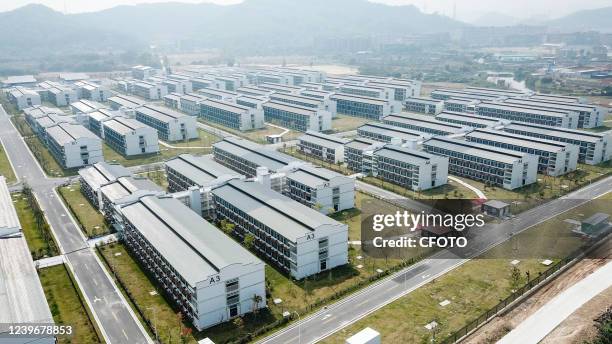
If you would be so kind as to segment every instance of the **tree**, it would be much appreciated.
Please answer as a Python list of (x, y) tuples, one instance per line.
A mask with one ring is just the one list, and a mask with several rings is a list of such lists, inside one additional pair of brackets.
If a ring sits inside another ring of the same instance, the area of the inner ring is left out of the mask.
[(247, 234), (246, 234), (243, 240), (243, 243), (246, 248), (250, 250), (251, 249), (253, 248), (255, 241), (255, 237), (253, 234), (249, 233)]
[(256, 294), (254, 294), (252, 298), (253, 303), (253, 307), (252, 311), (256, 316), (258, 313), (259, 309), (259, 305), (263, 300), (263, 299), (260, 295)]
[(226, 219), (222, 219), (224, 220), (221, 220), (220, 225), (221, 229), (227, 234), (230, 235), (234, 233), (235, 228), (235, 224), (230, 222)]
[(521, 281), (521, 271), (515, 266), (514, 265), (511, 269), (510, 278), (510, 285), (512, 289), (514, 291), (518, 289), (520, 285)]
[(244, 319), (243, 321), (242, 317), (236, 317), (232, 322), (237, 328), (242, 329), (244, 326)]

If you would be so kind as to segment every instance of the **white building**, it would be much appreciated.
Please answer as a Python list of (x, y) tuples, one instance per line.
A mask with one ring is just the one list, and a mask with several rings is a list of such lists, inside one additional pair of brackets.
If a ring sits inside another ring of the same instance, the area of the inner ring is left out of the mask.
[(132, 77), (136, 79), (144, 80), (154, 76), (157, 74), (157, 70), (149, 66), (138, 65), (131, 68)]
[(160, 82), (155, 82), (141, 81), (133, 84), (133, 93), (145, 99), (150, 100), (160, 100), (169, 93), (166, 85)]
[(102, 123), (103, 129), (103, 138), (108, 145), (116, 151), (126, 157), (145, 154), (150, 154), (159, 152), (158, 134), (156, 130), (134, 119), (117, 116)]
[(145, 105), (135, 109), (135, 119), (157, 130), (159, 138), (164, 141), (170, 142), (175, 141), (181, 141), (194, 139), (199, 137), (196, 125), (196, 118), (170, 109), (154, 105)]
[(110, 91), (107, 87), (92, 81), (85, 80), (81, 80), (74, 83), (75, 88), (76, 87), (79, 97), (93, 101), (101, 102), (105, 102), (111, 95)]
[(146, 101), (138, 98), (126, 95), (121, 94), (117, 94), (107, 99), (110, 105), (113, 110), (118, 110), (122, 109), (133, 110), (137, 108), (146, 104)]
[(426, 190), (447, 184), (448, 168), (448, 158), (444, 157), (438, 156), (414, 149), (393, 145), (386, 145), (383, 147), (375, 150), (373, 154), (373, 164), (371, 174), (378, 178), (404, 187), (411, 190), (419, 191)]
[(344, 151), (344, 160), (348, 168), (356, 172), (368, 175), (372, 174), (374, 161), (373, 153), (377, 149), (383, 147), (386, 143), (365, 138), (358, 137), (345, 144)]
[(349, 140), (341, 138), (335, 136), (313, 131), (308, 131), (297, 139), (300, 141), (297, 144), (298, 149), (301, 153), (312, 156), (325, 161), (336, 164), (344, 162), (344, 145), (348, 143)]
[(50, 102), (59, 107), (68, 106), (69, 104), (78, 100), (78, 93), (76, 89), (67, 86), (56, 82), (50, 81), (45, 81), (38, 84), (38, 89), (37, 91), (41, 97), (42, 100)]
[(21, 232), (21, 227), (17, 213), (16, 213), (10, 193), (6, 183), (6, 178), (0, 174), (0, 238), (15, 234)]
[(230, 102), (234, 102), (239, 95), (239, 94), (235, 92), (209, 88), (201, 88), (196, 91), (196, 93), (210, 99), (221, 100)]
[(552, 126), (573, 129), (577, 128), (579, 118), (579, 114), (575, 111), (538, 109), (536, 108), (512, 104), (495, 102), (482, 102), (477, 105), (476, 110), (476, 114), (482, 116), (502, 119), (511, 121), (515, 121), (540, 125)]
[(402, 106), (400, 102), (393, 100), (389, 101), (382, 99), (337, 93), (329, 97), (331, 100), (336, 102), (337, 113), (351, 116), (368, 118), (374, 120), (379, 120), (383, 117), (395, 112), (400, 111)]
[(201, 95), (194, 93), (188, 93), (190, 94), (185, 94), (180, 97), (179, 108), (182, 111), (190, 115), (195, 116), (199, 115), (200, 111), (200, 103), (208, 98)]
[(611, 160), (612, 158), (612, 131), (600, 132), (599, 133), (586, 131), (536, 125), (523, 123), (514, 122), (503, 127), (504, 131), (521, 135), (577, 145), (579, 148), (579, 162), (594, 165)]
[(10, 103), (14, 105), (19, 110), (23, 110), (23, 109), (38, 105), (41, 105), (41, 98), (39, 94), (34, 91), (21, 86), (18, 86), (7, 90), (6, 95)]
[(96, 163), (104, 160), (102, 152), (102, 144), (99, 138), (80, 124), (61, 123), (46, 129), (47, 144), (50, 152), (60, 164), (63, 168), (71, 168), (80, 167)]
[(121, 234), (128, 249), (145, 270), (153, 274), (162, 288), (166, 300), (175, 305), (181, 312), (199, 331), (254, 311), (266, 307), (265, 278), (265, 264), (230, 238), (174, 198), (166, 197), (147, 196), (121, 207)]
[(199, 101), (200, 108), (199, 115), (202, 119), (241, 131), (244, 131), (263, 128), (264, 126), (264, 113), (262, 109), (258, 109), (232, 103), (227, 101), (211, 99)]
[(285, 188), (283, 194), (299, 202), (324, 214), (350, 209), (355, 207), (355, 179), (351, 178), (321, 167), (316, 167), (305, 165), (299, 167), (294, 171), (286, 174)]
[(312, 97), (304, 95), (302, 91), (300, 95), (279, 93), (274, 93), (269, 96), (269, 100), (276, 102), (284, 103), (297, 106), (321, 110), (327, 111), (331, 113), (332, 117), (336, 117), (337, 113), (336, 102), (331, 100), (329, 96), (321, 98), (322, 97)]
[(97, 209), (101, 209), (102, 200), (101, 197), (100, 188), (114, 182), (121, 177), (127, 177), (132, 175), (131, 171), (121, 165), (116, 164), (112, 164), (102, 161), (81, 169), (78, 172), (80, 179), (80, 187), (83, 194), (92, 204)]
[(334, 220), (259, 183), (236, 180), (232, 180), (212, 190), (217, 219), (224, 219), (235, 224), (235, 233), (239, 238), (251, 234), (255, 239), (254, 248), (283, 271), (295, 278), (299, 279), (346, 264), (348, 260), (348, 226)]
[(468, 132), (472, 129), (471, 127), (454, 124), (438, 120), (434, 117), (426, 115), (411, 114), (405, 113), (399, 113), (383, 117), (381, 121), (385, 124), (418, 131), (432, 135), (441, 136), (453, 135)]
[(309, 130), (316, 131), (326, 131), (332, 129), (332, 116), (329, 111), (277, 102), (278, 101), (270, 101), (262, 104), (265, 120), (282, 126), (287, 128), (305, 132)]
[(504, 124), (508, 124), (510, 121), (495, 118), (480, 116), (469, 113), (446, 111), (446, 110), (435, 116), (435, 119), (439, 121), (445, 122), (467, 127), (478, 128), (494, 128), (499, 127)]
[(543, 110), (562, 111), (568, 111), (578, 113), (578, 121), (577, 128), (593, 128), (603, 126), (605, 117), (607, 113), (607, 108), (594, 105), (575, 103), (567, 103), (567, 102), (538, 99), (511, 98), (504, 101), (504, 103), (521, 106), (525, 106)]
[(537, 182), (538, 159), (536, 155), (513, 151), (507, 149), (444, 137), (435, 137), (424, 142), (423, 147), (426, 152), (437, 155), (448, 157), (449, 161), (449, 173), (480, 181), (492, 185), (500, 186), (508, 190), (512, 190)]
[(70, 106), (71, 111), (78, 123), (79, 123), (87, 127), (88, 125), (88, 114), (89, 114), (98, 110), (107, 108), (106, 106), (98, 102), (85, 99), (82, 99), (78, 101), (71, 103)]
[(376, 122), (374, 122), (365, 124), (357, 129), (358, 137), (367, 138), (377, 141), (388, 143), (401, 144), (415, 149), (419, 143), (428, 138), (432, 136), (431, 135), (418, 131)]
[(537, 155), (539, 159), (538, 168), (538, 172), (544, 174), (552, 176), (559, 176), (570, 172), (576, 170), (578, 158), (579, 149), (576, 145), (559, 142), (536, 138), (489, 129), (477, 129), (466, 135), (466, 140), (491, 146), (499, 147), (511, 150)]
[(444, 108), (444, 101), (434, 99), (430, 98), (420, 97), (409, 97), (404, 101), (405, 109), (406, 111), (411, 112), (422, 113), (430, 115), (436, 115), (440, 113)]

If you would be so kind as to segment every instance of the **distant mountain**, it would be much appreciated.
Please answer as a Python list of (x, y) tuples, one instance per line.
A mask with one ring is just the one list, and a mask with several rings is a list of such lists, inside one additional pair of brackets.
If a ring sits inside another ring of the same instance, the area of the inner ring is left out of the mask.
[(579, 11), (569, 15), (556, 19), (545, 22), (546, 25), (564, 32), (585, 31), (593, 30), (598, 31), (612, 33), (612, 6), (596, 9)]
[(256, 52), (277, 51), (291, 52), (299, 48), (311, 47), (319, 38), (390, 37), (419, 33), (447, 32), (466, 25), (441, 15), (421, 13), (415, 6), (391, 6), (373, 3), (364, 0), (246, 0), (240, 4), (223, 6), (206, 3), (195, 4), (179, 3), (160, 3), (131, 6), (120, 6), (98, 12), (64, 15), (41, 5), (29, 5), (16, 10), (0, 14), (0, 46), (7, 47), (15, 51), (54, 49), (123, 49), (150, 44), (189, 44), (200, 47), (216, 47), (248, 50), (254, 48)]

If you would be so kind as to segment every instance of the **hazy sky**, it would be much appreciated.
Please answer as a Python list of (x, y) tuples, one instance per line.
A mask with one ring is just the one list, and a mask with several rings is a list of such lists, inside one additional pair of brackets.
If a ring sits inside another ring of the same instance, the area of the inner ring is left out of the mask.
[[(499, 12), (511, 16), (521, 18), (529, 18), (535, 16), (546, 16), (541, 19), (558, 17), (582, 9), (588, 9), (608, 6), (612, 6), (612, 0), (370, 0), (377, 2), (395, 5), (408, 4), (413, 4), (428, 13), (436, 12), (453, 17), (455, 3), (457, 19), (469, 21), (475, 19), (488, 12)], [(93, 11), (124, 4), (130, 4), (174, 1), (172, 0), (0, 0), (0, 11), (10, 10), (31, 3), (42, 3), (59, 11), (71, 13)], [(230, 4), (240, 2), (240, 0), (210, 0), (210, 2), (221, 4)], [(175, 1), (197, 3), (203, 0), (175, 0)]]

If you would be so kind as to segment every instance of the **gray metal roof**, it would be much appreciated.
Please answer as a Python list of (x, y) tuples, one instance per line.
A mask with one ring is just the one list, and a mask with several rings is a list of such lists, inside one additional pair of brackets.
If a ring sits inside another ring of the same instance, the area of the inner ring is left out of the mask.
[(49, 324), (54, 323), (40, 281), (32, 260), (29, 249), (24, 236), (14, 236), (0, 239), (0, 333), (8, 332), (8, 324), (25, 323)]
[(122, 208), (122, 213), (147, 240), (182, 277), (192, 286), (225, 268), (235, 264), (261, 264), (260, 260), (218, 229), (176, 199), (168, 197), (147, 196), (140, 199), (140, 201)]
[(36, 118), (45, 116), (49, 114), (61, 114), (61, 115), (65, 114), (62, 110), (58, 108), (39, 105), (35, 105), (37, 106), (30, 107), (23, 110), (26, 115)]
[(563, 118), (568, 116), (568, 111), (562, 111), (542, 110), (537, 108), (525, 106), (502, 103), (483, 102), (479, 104), (478, 103), (477, 108), (487, 108), (508, 111), (512, 111), (516, 112), (527, 113), (539, 116), (559, 117)]
[(528, 154), (501, 148), (455, 139), (444, 137), (434, 137), (424, 142), (424, 145), (446, 149), (468, 155), (505, 163), (512, 164), (518, 160), (523, 158), (528, 155)]
[(101, 122), (114, 117), (118, 115), (118, 112), (114, 112), (106, 109), (99, 109), (99, 110), (89, 113), (88, 116), (91, 119)]
[(259, 166), (263, 166), (266, 167), (272, 171), (276, 171), (297, 160), (289, 156), (273, 150), (268, 149), (263, 146), (247, 140), (233, 137), (226, 137), (221, 141), (217, 142), (213, 146), (252, 162)]
[(460, 121), (464, 121), (470, 123), (474, 123), (486, 126), (494, 125), (499, 124), (501, 120), (497, 118), (494, 118), (465, 113), (449, 111), (444, 111), (435, 116), (437, 120), (445, 121), (442, 119), (448, 119)]
[(85, 99), (84, 99), (79, 100), (79, 101), (71, 103), (70, 106), (75, 108), (79, 111), (83, 113), (88, 113), (96, 110), (99, 109), (105, 108), (106, 106), (100, 103), (93, 101)]
[(82, 138), (86, 138), (100, 140), (97, 136), (83, 126), (79, 124), (61, 123), (57, 125), (46, 129), (47, 135), (60, 145), (70, 143)]
[(321, 104), (321, 100), (320, 99), (304, 96), (289, 94), (277, 93), (273, 93), (275, 94), (270, 95), (270, 99), (275, 101), (282, 102), (293, 101), (300, 102), (308, 104), (315, 106), (319, 106)]
[(405, 101), (406, 102), (413, 102), (423, 104), (433, 104), (431, 103), (438, 104), (443, 103), (443, 101), (442, 100), (425, 97), (407, 97)]
[(11, 196), (7, 186), (5, 177), (0, 174), (0, 232), (2, 232), (2, 229), (12, 229), (21, 228), (19, 220), (17, 214), (15, 210)]
[(404, 147), (393, 145), (385, 145), (385, 146), (374, 151), (374, 155), (384, 157), (395, 160), (410, 163), (424, 163), (428, 161), (435, 160), (439, 158), (438, 156), (421, 151)]
[(380, 145), (381, 143), (377, 141), (365, 138), (355, 138), (345, 145), (345, 147), (347, 147), (356, 149), (361, 150), (366, 150), (375, 147), (376, 145)]
[(106, 162), (98, 162), (88, 167), (80, 169), (78, 172), (80, 177), (95, 190), (102, 186), (114, 181), (121, 177), (131, 176), (132, 173), (126, 168), (121, 165), (115, 164), (110, 164)]
[(251, 108), (230, 102), (214, 99), (206, 99), (201, 102), (201, 104), (222, 110), (228, 111), (229, 112), (241, 114), (249, 111)]
[(213, 194), (229, 202), (233, 205), (258, 221), (271, 228), (293, 242), (311, 233), (321, 226), (326, 225), (337, 225), (342, 226), (342, 224), (324, 215), (319, 212), (293, 200), (257, 182), (232, 180), (220, 187), (213, 189)]
[(505, 127), (505, 128), (535, 133), (537, 134), (563, 138), (573, 140), (595, 143), (601, 141), (606, 136), (611, 136), (612, 131), (608, 131), (599, 133), (581, 130), (569, 129), (558, 127), (553, 127), (529, 124), (525, 123), (513, 122)]
[(341, 93), (336, 93), (330, 97), (333, 100), (341, 100), (358, 102), (371, 104), (375, 105), (379, 105), (379, 106), (387, 104), (387, 101), (382, 99), (367, 97)]
[(141, 107), (137, 108), (136, 111), (147, 116), (154, 118), (163, 122), (170, 122), (176, 119), (184, 118), (189, 116), (185, 114), (179, 112), (168, 108), (154, 105), (146, 104)]
[(363, 131), (393, 137), (397, 137), (406, 140), (413, 140), (423, 138), (424, 134), (425, 133), (414, 130), (381, 123), (372, 122), (363, 125), (357, 128), (358, 132)]
[(314, 116), (317, 114), (317, 110), (315, 109), (299, 106), (291, 104), (278, 102), (274, 101), (269, 101), (262, 104), (263, 108), (270, 108), (278, 110), (297, 114), (305, 116)]
[(114, 118), (103, 123), (104, 127), (107, 127), (118, 133), (123, 135), (130, 134), (134, 131), (138, 129), (148, 128), (154, 131), (154, 129), (134, 119), (130, 118), (126, 118), (118, 116)]
[(528, 106), (533, 106), (538, 108), (549, 109), (557, 109), (570, 111), (583, 112), (589, 112), (594, 111), (596, 107), (594, 105), (575, 103), (559, 102), (559, 101), (534, 99), (512, 98), (504, 101), (505, 103), (512, 104), (516, 104)]
[(17, 84), (34, 83), (37, 81), (34, 77), (33, 75), (21, 75), (17, 76), (9, 76), (5, 79), (1, 82), (7, 85), (12, 84)]
[(117, 103), (121, 106), (126, 106), (124, 107), (132, 108), (139, 107), (145, 104), (146, 104), (146, 102), (138, 98), (120, 94), (115, 95), (115, 96), (108, 98), (108, 101)]
[(338, 137), (329, 134), (325, 134), (318, 132), (308, 130), (304, 135), (302, 135), (297, 139), (301, 141), (311, 142), (320, 146), (335, 149), (348, 143), (350, 140)]
[(148, 179), (144, 178), (137, 178), (130, 176), (118, 178), (116, 181), (101, 187), (102, 194), (108, 198), (112, 202), (118, 201), (127, 196), (129, 196), (139, 191), (160, 192), (164, 191), (159, 186)]
[(489, 129), (475, 129), (475, 130), (466, 135), (466, 137), (470, 137), (479, 138), (490, 141), (504, 143), (518, 146), (520, 147), (531, 148), (542, 151), (551, 152), (557, 152), (567, 147), (567, 144), (556, 141), (534, 138), (502, 131)]
[(383, 122), (400, 123), (414, 126), (419, 127), (431, 129), (449, 133), (457, 133), (463, 131), (464, 127), (460, 125), (445, 122), (437, 120), (432, 116), (413, 114), (402, 113), (400, 114), (393, 114), (383, 117)]
[(199, 186), (205, 186), (223, 176), (230, 176), (241, 177), (236, 172), (216, 162), (209, 156), (196, 156), (189, 154), (182, 154), (164, 163), (169, 167), (175, 170), (189, 179)]
[(287, 175), (287, 178), (298, 182), (304, 185), (314, 188), (318, 187), (333, 180), (337, 178), (348, 178), (343, 175), (330, 170), (326, 169), (322, 167), (317, 167), (306, 165), (300, 166), (297, 170)]

